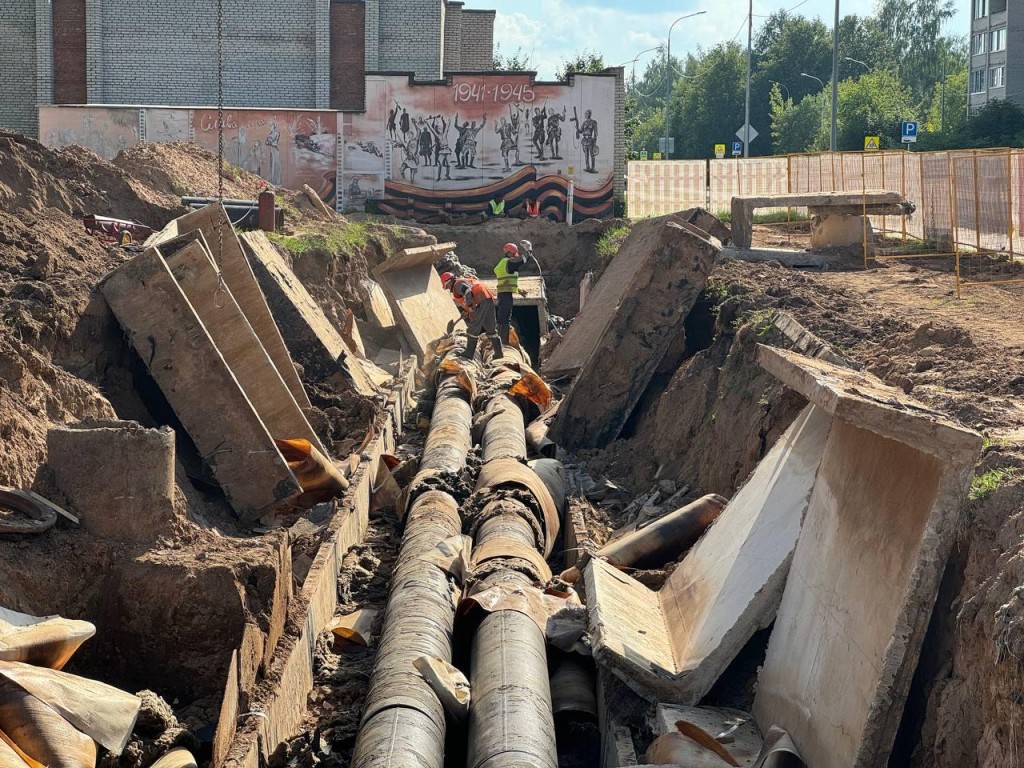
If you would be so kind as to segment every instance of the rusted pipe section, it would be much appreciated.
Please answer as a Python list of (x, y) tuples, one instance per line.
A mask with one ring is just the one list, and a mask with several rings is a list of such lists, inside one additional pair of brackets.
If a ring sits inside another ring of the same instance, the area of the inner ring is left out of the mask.
[[(468, 768), (557, 768), (557, 755), (544, 632), (533, 619), (520, 611), (499, 608), (482, 620), (473, 637), (470, 676), (472, 691), (469, 727)], [(484, 411), (493, 415), (486, 421), (481, 442), (485, 463), (477, 484), (479, 509), (472, 509), (466, 526), (474, 532), (474, 562), (486, 553), (486, 561), (475, 566), (473, 577), (479, 580), (473, 592), (493, 589), (528, 590), (547, 579), (543, 555), (550, 550), (552, 531), (557, 535), (557, 512), (548, 490), (532, 470), (518, 462), (525, 458), (525, 426), (522, 412), (503, 391), (490, 399)], [(499, 370), (490, 381), (512, 384), (517, 377)]]
[(463, 468), (471, 445), (470, 430), (472, 413), (468, 394), (454, 376), (446, 377), (439, 386), (419, 472), (410, 486), (403, 539), (393, 576), (383, 627), (352, 763), (353, 768), (442, 768), (444, 763), (445, 715), (442, 703), (413, 665), (421, 655), (451, 661), (454, 614), (451, 577), (435, 565), (422, 558), (444, 540), (460, 533), (461, 525), (458, 503), (451, 493), (451, 478)]

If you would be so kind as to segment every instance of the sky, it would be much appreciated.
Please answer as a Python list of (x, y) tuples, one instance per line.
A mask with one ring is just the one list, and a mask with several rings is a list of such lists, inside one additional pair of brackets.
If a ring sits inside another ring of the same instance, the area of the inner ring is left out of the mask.
[[(546, 0), (466, 0), (465, 8), (496, 9), (495, 42), (503, 55), (513, 54), (520, 48), (531, 55), (532, 65), (541, 79), (551, 79), (562, 58), (584, 49), (590, 49), (604, 56), (606, 64), (613, 66), (632, 61), (641, 51), (665, 43), (671, 22), (686, 14), (706, 9), (706, 14), (679, 22), (672, 33), (672, 53), (680, 55), (735, 38), (745, 45), (747, 0)], [(794, 13), (822, 17), (831, 28), (835, 5), (830, 0), (754, 0), (754, 35), (766, 15), (781, 9), (793, 9)], [(965, 34), (968, 29), (968, 0), (956, 0), (960, 10), (947, 29), (950, 34)], [(840, 15), (871, 13), (875, 0), (840, 0)], [(636, 64), (638, 77), (654, 52), (642, 54)], [(627, 78), (631, 74), (633, 64), (627, 65)]]

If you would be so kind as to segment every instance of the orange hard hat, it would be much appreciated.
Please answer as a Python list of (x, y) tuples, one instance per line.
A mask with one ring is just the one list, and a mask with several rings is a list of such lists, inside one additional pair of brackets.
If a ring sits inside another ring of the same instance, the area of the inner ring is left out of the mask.
[(518, 248), (515, 244), (511, 243), (506, 243), (503, 248), (504, 253), (518, 253)]
[(453, 273), (449, 272), (444, 272), (446, 273), (441, 274), (440, 279), (443, 287), (447, 289), (450, 282), (454, 280), (455, 277)]

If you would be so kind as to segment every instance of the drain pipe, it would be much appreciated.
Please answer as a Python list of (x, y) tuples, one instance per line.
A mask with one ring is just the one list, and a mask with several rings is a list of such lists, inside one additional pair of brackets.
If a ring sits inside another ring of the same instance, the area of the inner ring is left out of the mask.
[(425, 655), (451, 662), (454, 609), (450, 577), (434, 564), (421, 559), (442, 541), (459, 534), (462, 528), (458, 503), (451, 493), (452, 478), (464, 468), (471, 445), (471, 398), (454, 375), (446, 375), (437, 387), (435, 405), (418, 473), (409, 488), (403, 540), (393, 576), (380, 641), (352, 761), (351, 768), (444, 768), (445, 714), (441, 702), (413, 666), (416, 659)]
[[(544, 632), (530, 617), (517, 611), (499, 609), (487, 615), (474, 633), (470, 673), (472, 695), (470, 707), (468, 768), (511, 768), (528, 765), (534, 768), (557, 768), (557, 757)], [(486, 421), (482, 441), (484, 466), (477, 487), (484, 496), (480, 510), (472, 510), (469, 527), (474, 530), (475, 594), (488, 589), (529, 590), (536, 581), (545, 581), (543, 554), (549, 547), (550, 528), (542, 523), (541, 503), (515, 479), (523, 472), (533, 473), (521, 463), (526, 457), (525, 426), (522, 411), (503, 391), (517, 376), (500, 367), (490, 380), (503, 388), (484, 407)]]

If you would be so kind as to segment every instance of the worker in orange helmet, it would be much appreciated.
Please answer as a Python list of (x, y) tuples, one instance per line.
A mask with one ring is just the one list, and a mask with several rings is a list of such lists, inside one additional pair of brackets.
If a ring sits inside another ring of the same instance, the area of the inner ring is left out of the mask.
[[(486, 333), (496, 359), (504, 356), (502, 341), (496, 332), (496, 316), (494, 294), (480, 281), (467, 277), (457, 277), (451, 273), (444, 273), (441, 277), (443, 287), (452, 293), (454, 301), (460, 309), (460, 320), (467, 320), (468, 345), (460, 356), (466, 359), (472, 359), (475, 354), (479, 337), (482, 333)], [(457, 321), (450, 321), (447, 329), (450, 334)]]
[(518, 272), (526, 263), (526, 255), (520, 253), (518, 246), (512, 243), (508, 243), (503, 246), (503, 256), (498, 262), (494, 270), (497, 281), (497, 329), (502, 341), (506, 343), (510, 343), (510, 334), (514, 305), (514, 294), (526, 295), (518, 286)]

